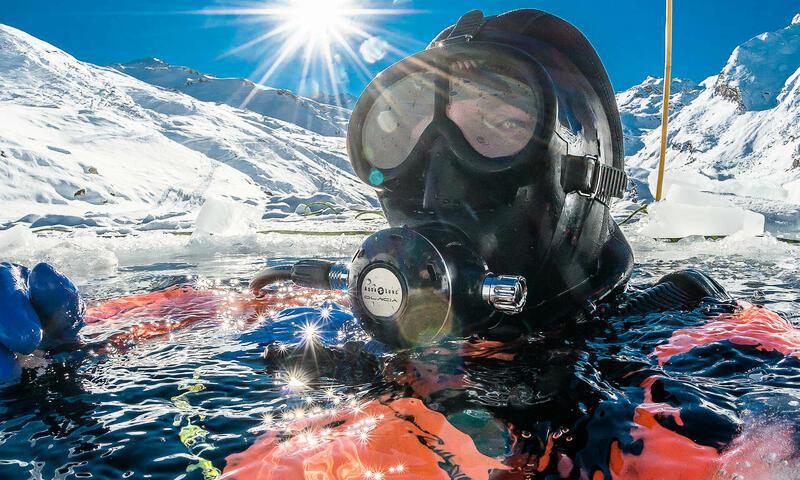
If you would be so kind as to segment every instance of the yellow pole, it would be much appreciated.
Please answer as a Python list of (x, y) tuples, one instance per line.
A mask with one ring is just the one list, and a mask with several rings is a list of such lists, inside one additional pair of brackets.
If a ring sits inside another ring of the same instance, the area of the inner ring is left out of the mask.
[(664, 174), (666, 158), (667, 134), (671, 78), (672, 56), (672, 17), (673, 11), (672, 4), (672, 0), (666, 0), (665, 52), (665, 64), (663, 93), (661, 134), (660, 157), (656, 197), (656, 201), (662, 200)]

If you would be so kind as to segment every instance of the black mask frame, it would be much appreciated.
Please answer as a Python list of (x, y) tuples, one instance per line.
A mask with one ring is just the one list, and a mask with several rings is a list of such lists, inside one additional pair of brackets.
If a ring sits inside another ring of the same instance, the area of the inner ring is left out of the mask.
[[(447, 45), (422, 52), (402, 60), (383, 71), (367, 86), (352, 114), (348, 132), (348, 152), (355, 171), (363, 181), (377, 189), (390, 188), (391, 181), (401, 177), (419, 163), (432, 139), (439, 136), (443, 137), (464, 167), (478, 174), (531, 175), (529, 160), (545, 151), (552, 135), (556, 114), (556, 99), (551, 79), (542, 66), (526, 52), (510, 46), (489, 42), (469, 42), (471, 43)], [(470, 60), (485, 63), (501, 71), (508, 71), (529, 86), (536, 97), (537, 105), (541, 105), (530, 140), (518, 153), (506, 157), (489, 158), (477, 152), (467, 140), (459, 127), (444, 113), (449, 102), (448, 87), (451, 64)], [(368, 114), (376, 102), (391, 86), (413, 74), (429, 72), (435, 76), (433, 119), (420, 136), (407, 158), (394, 168), (379, 168), (371, 164), (364, 153), (363, 142), (364, 127)], [(371, 176), (375, 170), (379, 171), (382, 182), (376, 185)]]

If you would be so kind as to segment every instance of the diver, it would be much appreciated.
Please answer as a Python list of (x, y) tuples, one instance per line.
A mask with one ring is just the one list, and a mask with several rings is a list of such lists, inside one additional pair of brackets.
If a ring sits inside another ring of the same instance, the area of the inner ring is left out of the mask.
[(386, 344), (402, 347), (428, 344), (445, 338), (475, 335), (495, 339), (509, 339), (594, 317), (602, 310), (608, 313), (691, 308), (707, 297), (729, 300), (722, 288), (706, 275), (692, 270), (669, 275), (653, 291), (624, 294), (634, 263), (631, 248), (610, 213), (611, 202), (622, 197), (629, 183), (624, 167), (622, 128), (612, 86), (597, 53), (578, 29), (559, 18), (537, 10), (518, 10), (487, 18), (479, 11), (471, 11), (436, 37), (425, 51), (406, 58), (380, 73), (364, 91), (354, 109), (347, 137), (348, 153), (356, 174), (376, 192), (390, 227), (367, 238), (349, 265), (313, 260), (265, 269), (250, 284), (256, 295), (271, 282), (288, 279), (307, 287), (348, 290), (353, 313), (373, 336)]
[[(264, 357), (268, 372), (296, 369), (348, 385), (380, 384), (376, 412), (388, 407), (390, 437), (418, 430), (433, 435), (383, 444), (379, 441), (361, 449), (341, 441), (328, 448), (356, 449), (356, 453), (322, 458), (293, 453), (302, 440), (272, 438), (230, 461), (226, 470), (234, 478), (301, 478), (310, 464), (325, 465), (323, 472), (360, 471), (357, 459), (378, 464), (394, 457), (422, 464), (411, 451), (421, 443), (434, 454), (429, 478), (626, 478), (716, 478), (726, 468), (761, 468), (757, 453), (773, 447), (747, 445), (745, 408), (734, 399), (747, 397), (748, 376), (755, 369), (800, 368), (791, 341), (774, 349), (733, 341), (741, 318), (755, 318), (777, 325), (763, 342), (779, 344), (777, 337), (795, 331), (792, 325), (766, 309), (739, 305), (712, 277), (695, 270), (677, 271), (648, 286), (629, 286), (634, 264), (633, 253), (609, 208), (627, 190), (621, 122), (610, 80), (595, 50), (581, 32), (562, 19), (538, 10), (524, 9), (489, 17), (473, 10), (438, 35), (425, 50), (388, 67), (368, 85), (353, 110), (347, 137), (348, 153), (356, 174), (377, 194), (390, 227), (369, 236), (347, 264), (313, 259), (264, 269), (250, 283), (254, 294), (262, 296), (272, 283), (289, 280), (304, 287), (346, 291), (352, 313), (371, 336), (394, 351), (370, 360), (371, 342), (346, 341), (342, 347), (320, 346), (312, 351), (267, 345)], [(465, 460), (436, 435), (443, 423), (421, 424), (433, 410), (458, 427), (483, 454), (504, 458), (502, 467), (490, 463), (479, 476), (466, 474), (480, 454)], [(755, 398), (751, 403), (792, 425), (798, 409), (784, 404), (777, 408)], [(349, 428), (348, 420), (325, 418), (315, 428)], [(694, 383), (698, 377), (713, 379), (720, 391), (705, 391)], [(268, 466), (284, 476), (251, 474)], [(410, 398), (418, 401), (413, 409), (393, 406)], [(784, 468), (796, 468), (797, 460), (787, 457)], [(795, 452), (788, 439), (780, 451)]]

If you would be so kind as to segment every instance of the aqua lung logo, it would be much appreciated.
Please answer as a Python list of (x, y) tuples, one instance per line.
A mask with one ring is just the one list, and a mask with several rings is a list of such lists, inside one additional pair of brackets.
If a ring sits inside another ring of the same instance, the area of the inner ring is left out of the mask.
[(373, 315), (381, 317), (389, 317), (395, 314), (400, 308), (403, 298), (402, 288), (398, 277), (391, 271), (385, 268), (378, 267), (371, 270), (366, 274), (361, 286), (361, 299), (366, 309)]
[[(380, 296), (388, 295), (393, 296), (401, 295), (401, 291), (397, 289), (388, 289), (382, 286), (375, 286), (371, 278), (365, 279), (365, 284), (363, 290), (366, 293), (376, 294)], [(394, 301), (394, 298), (388, 297), (385, 299), (388, 301)]]

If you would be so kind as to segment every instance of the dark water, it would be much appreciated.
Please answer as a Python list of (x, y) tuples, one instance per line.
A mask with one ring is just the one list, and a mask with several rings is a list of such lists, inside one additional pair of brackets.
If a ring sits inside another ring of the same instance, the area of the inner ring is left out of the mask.
[[(231, 314), (199, 322), (166, 336), (133, 342), (119, 349), (104, 349), (104, 341), (130, 325), (91, 325), (84, 333), (95, 348), (59, 355), (36, 367), (27, 369), (20, 383), (0, 388), (0, 479), (33, 478), (115, 478), (192, 479), (211, 478), (225, 466), (225, 456), (246, 450), (280, 413), (342, 399), (348, 401), (376, 398), (387, 392), (395, 396), (412, 395), (420, 377), (435, 384), (453, 375), (468, 380), (462, 385), (416, 392), (429, 408), (444, 413), (452, 424), (471, 435), (481, 453), (500, 459), (528, 454), (538, 457), (547, 438), (558, 432), (554, 448), (572, 458), (574, 478), (580, 470), (608, 472), (609, 444), (616, 440), (623, 452), (635, 452), (641, 445), (628, 435), (635, 406), (643, 402), (642, 381), (656, 375), (652, 390), (653, 400), (681, 406), (682, 424), (674, 429), (704, 445), (721, 448), (751, 425), (789, 424), (800, 428), (800, 360), (722, 341), (685, 354), (661, 368), (650, 355), (657, 344), (669, 338), (674, 330), (704, 322), (700, 312), (664, 314), (594, 323), (564, 334), (562, 338), (531, 337), (525, 345), (514, 347), (515, 361), (486, 358), (465, 360), (459, 353), (462, 345), (456, 342), (382, 359), (382, 372), (365, 356), (347, 367), (323, 359), (313, 366), (299, 360), (294, 372), (264, 359), (265, 344), (276, 341), (294, 345), (303, 339), (302, 328), (310, 322), (320, 325), (317, 342), (334, 344), (364, 335), (341, 307), (322, 303), (317, 309), (298, 309), (252, 324)], [(735, 297), (765, 304), (800, 326), (800, 284), (796, 260), (782, 256), (665, 255), (648, 247), (634, 276), (634, 283), (652, 282), (665, 273), (690, 266), (703, 269), (719, 280)], [(117, 273), (82, 285), (86, 298), (97, 300), (158, 290), (186, 277), (197, 286), (237, 290), (243, 288), (262, 260), (254, 255), (230, 255), (205, 261), (176, 258), (173, 262), (122, 266)], [(524, 465), (497, 478), (547, 478)], [(793, 463), (774, 466), (774, 478), (800, 478)], [(718, 478), (750, 478), (732, 468)], [(380, 346), (370, 345), (371, 352), (380, 357)]]

